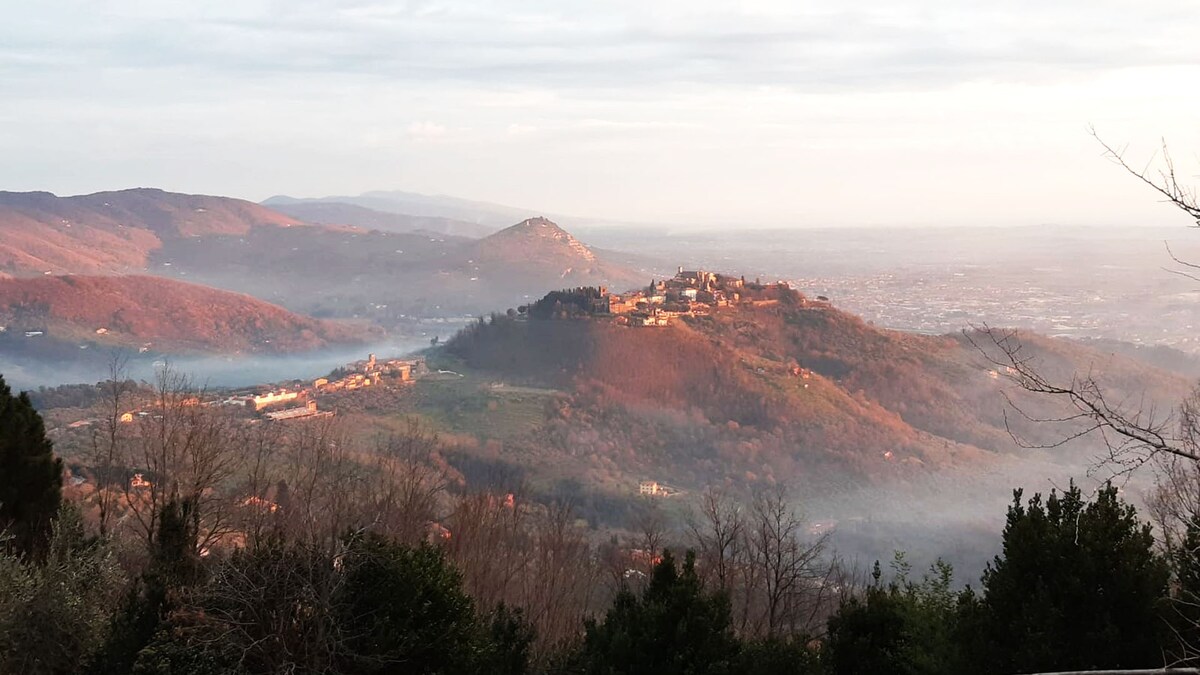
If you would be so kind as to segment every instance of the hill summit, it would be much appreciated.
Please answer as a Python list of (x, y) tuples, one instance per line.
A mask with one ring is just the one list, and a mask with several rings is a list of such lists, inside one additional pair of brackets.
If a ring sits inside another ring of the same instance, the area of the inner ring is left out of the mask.
[(527, 219), (487, 237), (480, 242), (480, 259), (490, 261), (522, 260), (529, 261), (541, 261), (581, 265), (595, 264), (597, 260), (595, 253), (572, 235), (551, 220), (540, 216)]

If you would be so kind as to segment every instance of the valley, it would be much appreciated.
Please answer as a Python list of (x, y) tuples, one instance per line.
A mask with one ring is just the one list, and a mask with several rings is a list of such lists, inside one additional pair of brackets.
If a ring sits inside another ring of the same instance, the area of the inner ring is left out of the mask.
[[(399, 385), (330, 390), (324, 381), (363, 371), (363, 360), (336, 369), (337, 361), (311, 368), (308, 379), (281, 377), (233, 392), (218, 386), (209, 390), (215, 401), (247, 392), (290, 391), (328, 415), (366, 448), (417, 421), (441, 437), (441, 456), (461, 485), (522, 491), (541, 503), (567, 499), (599, 531), (627, 528), (646, 503), (642, 483), (669, 485), (674, 496), (649, 496), (677, 518), (684, 518), (698, 496), (713, 485), (746, 494), (783, 484), (799, 498), (814, 527), (830, 531), (842, 552), (857, 557), (887, 557), (891, 547), (939, 551), (967, 570), (980, 570), (989, 553), (978, 542), (989, 541), (1010, 489), (1036, 475), (1049, 482), (1086, 474), (1100, 449), (1089, 439), (1043, 450), (1018, 445), (1014, 433), (1030, 444), (1049, 445), (1072, 429), (1013, 419), (1005, 396), (1036, 417), (1063, 417), (1068, 409), (1023, 392), (964, 334), (932, 336), (879, 329), (823, 300), (810, 299), (784, 283), (762, 283), (739, 275), (681, 270), (648, 286), (615, 294), (595, 286), (555, 291), (524, 307), (472, 321), (444, 344), (420, 349), (421, 375)], [(1187, 395), (1189, 380), (1139, 360), (1075, 343), (1028, 334), (1021, 338), (1048, 374), (1059, 378), (1084, 369), (1098, 374), (1112, 395), (1127, 398), (1151, 393), (1147, 405), (1168, 406)], [(82, 421), (95, 418), (86, 406), (45, 409), (61, 453), (78, 461), (85, 457), (89, 433)], [(301, 417), (283, 424), (309, 424)], [(54, 401), (53, 389), (40, 395)]]
[[(778, 237), (772, 233), (667, 235), (655, 227), (635, 230), (580, 224), (593, 248), (544, 216), (504, 225), (517, 210), (472, 202), (390, 197), (268, 200), (266, 207), (220, 198), (136, 190), (60, 199), (49, 195), (4, 195), (0, 208), (8, 254), (0, 287), (0, 371), (22, 388), (105, 380), (114, 353), (125, 353), (127, 375), (151, 383), (166, 362), (214, 392), (300, 391), (366, 447), (418, 420), (442, 437), (444, 459), (462, 485), (521, 486), (540, 502), (570, 499), (594, 528), (627, 528), (646, 503), (641, 484), (670, 486), (666, 498), (651, 489), (649, 497), (682, 519), (703, 491), (715, 485), (746, 494), (784, 484), (798, 496), (816, 528), (833, 532), (841, 549), (858, 557), (885, 557), (911, 540), (939, 539), (924, 550), (954, 551), (966, 569), (979, 570), (987, 556), (968, 542), (990, 540), (1009, 490), (1033, 476), (1052, 485), (1089, 472), (1102, 448), (1087, 440), (1041, 450), (1071, 430), (1013, 417), (1005, 397), (1040, 417), (1059, 417), (1070, 411), (1020, 391), (963, 327), (991, 320), (1071, 337), (1072, 341), (1022, 334), (1024, 346), (1057, 378), (1082, 370), (1102, 373), (1113, 394), (1169, 409), (1187, 394), (1190, 374), (1200, 372), (1185, 341), (1146, 335), (1140, 321), (1074, 313), (1073, 296), (1091, 313), (1101, 306), (1084, 295), (1121, 249), (1150, 260), (1155, 249), (1097, 237), (1089, 271), (1075, 280), (1048, 267), (1065, 233), (1007, 248), (979, 233), (986, 255), (961, 242), (950, 252), (934, 233), (821, 232)], [(411, 386), (319, 394), (312, 384), (367, 353), (426, 359), (430, 369)], [(1160, 311), (1137, 301), (1179, 284), (1173, 279), (1116, 276), (1106, 288), (1125, 288), (1108, 312)], [(64, 244), (52, 254), (22, 243), (21, 236), (43, 237), (49, 227)], [(78, 457), (88, 436), (86, 425), (58, 439), (65, 454)], [(46, 411), (63, 428), (90, 418), (87, 409)], [(1050, 324), (1038, 308), (1049, 303), (1064, 309)], [(838, 255), (853, 248), (859, 261), (848, 267)]]

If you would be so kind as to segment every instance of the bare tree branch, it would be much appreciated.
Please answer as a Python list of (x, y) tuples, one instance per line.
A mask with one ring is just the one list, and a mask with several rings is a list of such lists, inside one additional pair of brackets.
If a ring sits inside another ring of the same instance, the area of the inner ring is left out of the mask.
[(1102, 140), (1094, 128), (1089, 128), (1089, 132), (1104, 149), (1106, 157), (1165, 197), (1167, 201), (1185, 212), (1196, 221), (1197, 226), (1200, 226), (1200, 206), (1194, 189), (1180, 184), (1178, 180), (1174, 163), (1164, 139), (1162, 149), (1162, 158), (1165, 168), (1159, 171), (1157, 179), (1150, 175), (1149, 162), (1146, 168), (1139, 171), (1126, 162), (1124, 149), (1118, 151)]
[[(1006, 377), (1024, 391), (1064, 400), (1074, 412), (1070, 415), (1054, 418), (1039, 418), (1027, 414), (1006, 395), (1010, 407), (1027, 420), (1036, 422), (1073, 423), (1081, 425), (1067, 432), (1064, 438), (1049, 444), (1030, 444), (1009, 428), (1010, 435), (1022, 447), (1058, 447), (1071, 440), (1094, 434), (1100, 435), (1108, 450), (1106, 461), (1120, 468), (1122, 473), (1138, 468), (1155, 455), (1166, 454), (1200, 462), (1200, 452), (1171, 431), (1175, 421), (1171, 415), (1159, 415), (1154, 407), (1141, 403), (1135, 406), (1111, 402), (1093, 373), (1075, 374), (1066, 383), (1052, 382), (1021, 343), (1017, 331), (996, 329), (985, 325), (962, 331), (963, 335), (987, 361), (1003, 371)], [(979, 335), (986, 341), (976, 340)]]

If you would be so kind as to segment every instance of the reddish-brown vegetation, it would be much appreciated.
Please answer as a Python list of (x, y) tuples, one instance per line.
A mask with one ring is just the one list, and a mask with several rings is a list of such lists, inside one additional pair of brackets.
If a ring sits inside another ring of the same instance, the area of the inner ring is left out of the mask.
[[(708, 317), (685, 318), (666, 328), (626, 328), (606, 319), (513, 320), (502, 316), (470, 327), (447, 346), (470, 367), (502, 376), (506, 381), (556, 387), (570, 392), (555, 401), (537, 435), (526, 443), (537, 452), (574, 457), (591, 467), (593, 479), (635, 470), (645, 475), (668, 475), (683, 484), (787, 478), (906, 476), (925, 467), (975, 466), (998, 454), (1020, 450), (1009, 434), (1009, 424), (1035, 441), (1048, 441), (1062, 430), (1015, 419), (1001, 392), (1007, 392), (1037, 414), (1059, 416), (1053, 402), (1022, 398), (964, 336), (917, 336), (878, 329), (835, 308), (798, 304), (723, 309)], [(1102, 368), (1115, 389), (1128, 394), (1147, 388), (1167, 399), (1186, 390), (1187, 382), (1132, 361), (1079, 346), (1030, 336), (1028, 346), (1056, 370)]]
[(320, 348), (334, 342), (361, 342), (366, 336), (343, 325), (302, 316), (249, 296), (162, 278), (142, 276), (113, 276), (109, 277), (65, 276), (0, 280), (0, 323), (14, 333), (26, 330), (46, 331), (39, 339), (87, 340), (126, 347), (151, 342), (155, 351), (292, 352)]
[(61, 198), (46, 192), (18, 193), (0, 191), (0, 273), (16, 276), (50, 273), (117, 273), (144, 270), (150, 252), (161, 247), (165, 240), (206, 235), (241, 235), (258, 226), (286, 226), (296, 224), (297, 220), (251, 202), (221, 197), (170, 193), (153, 189), (134, 189)]

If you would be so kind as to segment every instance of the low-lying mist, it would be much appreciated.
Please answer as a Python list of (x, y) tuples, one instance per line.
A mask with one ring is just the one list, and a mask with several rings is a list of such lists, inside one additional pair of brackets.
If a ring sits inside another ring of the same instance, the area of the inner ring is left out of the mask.
[[(294, 379), (312, 379), (326, 374), (338, 367), (367, 357), (368, 353), (374, 353), (383, 358), (409, 355), (429, 345), (429, 339), (422, 337), (395, 337), (370, 344), (338, 347), (299, 354), (234, 356), (171, 356), (127, 353), (126, 376), (136, 380), (153, 381), (156, 371), (168, 362), (175, 371), (188, 375), (196, 385), (208, 387), (242, 387)], [(113, 353), (96, 350), (88, 358), (48, 361), (0, 354), (0, 373), (13, 389), (33, 389), (67, 384), (100, 382), (109, 378), (109, 364)]]
[[(801, 495), (800, 508), (818, 532), (832, 530), (828, 545), (860, 572), (867, 573), (878, 559), (886, 572), (896, 550), (904, 552), (914, 578), (919, 578), (938, 557), (954, 565), (956, 583), (977, 586), (985, 565), (1001, 551), (1001, 535), (1015, 488), (1023, 489), (1022, 503), (1037, 493), (1047, 496), (1053, 488), (1061, 493), (1074, 480), (1088, 498), (1113, 474), (1101, 463), (1099, 447), (1090, 451), (1078, 449), (1024, 450), (1021, 456), (1008, 457), (984, 470), (949, 470), (929, 474), (918, 480), (894, 485), (868, 485), (818, 500), (804, 501)], [(1144, 503), (1153, 488), (1153, 469), (1146, 467), (1140, 472), (1114, 480), (1124, 499), (1137, 507), (1142, 520), (1150, 519)]]

